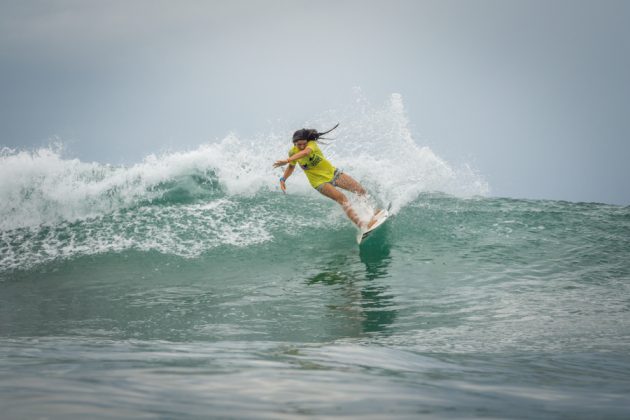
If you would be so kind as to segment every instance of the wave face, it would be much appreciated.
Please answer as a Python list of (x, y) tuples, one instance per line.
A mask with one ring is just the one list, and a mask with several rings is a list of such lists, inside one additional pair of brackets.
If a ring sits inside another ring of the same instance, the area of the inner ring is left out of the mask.
[[(289, 146), (290, 132), (281, 135), (271, 134), (252, 139), (242, 139), (232, 134), (217, 143), (205, 144), (195, 150), (147, 156), (143, 162), (129, 167), (99, 164), (64, 158), (60, 147), (43, 148), (32, 152), (4, 150), (0, 158), (0, 227), (3, 237), (1, 270), (27, 268), (41, 263), (77, 256), (128, 250), (155, 251), (185, 257), (194, 257), (219, 246), (246, 246), (264, 243), (300, 230), (345, 225), (343, 216), (309, 186), (299, 169), (289, 181), (289, 196), (279, 194), (277, 180), (282, 171), (271, 169), (273, 161), (286, 155)], [(342, 116), (344, 123), (335, 133), (336, 140), (323, 147), (330, 160), (362, 183), (371, 193), (370, 203), (355, 202), (360, 214), (367, 218), (368, 207), (391, 204), (394, 215), (425, 192), (438, 191), (460, 197), (486, 195), (488, 184), (469, 168), (455, 169), (427, 148), (418, 146), (412, 137), (400, 95), (394, 94), (383, 107), (374, 107), (360, 99), (354, 108), (334, 113)], [(323, 128), (332, 121), (324, 116), (309, 125)]]

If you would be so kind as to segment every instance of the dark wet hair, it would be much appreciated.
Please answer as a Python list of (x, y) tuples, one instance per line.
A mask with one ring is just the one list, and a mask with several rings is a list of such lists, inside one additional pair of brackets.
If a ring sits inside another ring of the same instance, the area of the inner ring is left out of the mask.
[(307, 129), (305, 128), (295, 131), (293, 135), (293, 143), (294, 143), (300, 140), (315, 141), (319, 140), (321, 136), (328, 133), (332, 131), (339, 126), (339, 123), (334, 126), (334, 127), (327, 131), (320, 133), (314, 129)]
[(293, 137), (293, 141), (294, 143), (300, 140), (307, 140), (309, 141), (314, 140), (318, 140), (319, 136), (319, 133), (314, 129), (307, 129), (303, 128), (294, 132)]

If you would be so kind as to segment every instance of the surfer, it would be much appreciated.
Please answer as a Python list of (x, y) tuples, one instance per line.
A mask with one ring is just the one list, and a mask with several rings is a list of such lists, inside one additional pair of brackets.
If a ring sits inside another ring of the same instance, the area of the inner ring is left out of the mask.
[(293, 137), (294, 146), (290, 149), (288, 158), (276, 161), (273, 166), (277, 168), (289, 164), (280, 180), (280, 186), (283, 192), (286, 192), (286, 181), (293, 173), (295, 166), (299, 163), (310, 183), (317, 191), (339, 203), (351, 221), (360, 229), (365, 230), (370, 228), (377, 220), (376, 216), (379, 212), (378, 208), (368, 223), (363, 222), (352, 207), (346, 195), (335, 187), (350, 191), (362, 197), (368, 194), (360, 183), (338, 168), (334, 167), (324, 156), (317, 143), (321, 136), (328, 133), (337, 128), (339, 124), (331, 129), (320, 134), (316, 129), (301, 129), (294, 132)]

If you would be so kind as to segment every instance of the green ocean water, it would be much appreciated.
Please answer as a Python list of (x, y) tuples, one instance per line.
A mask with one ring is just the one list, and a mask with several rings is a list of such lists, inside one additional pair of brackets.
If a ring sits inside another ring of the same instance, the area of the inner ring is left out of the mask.
[[(190, 151), (164, 153), (128, 167), (81, 162), (52, 147), (29, 152), (4, 150), (0, 153), (0, 414), (3, 419), (212, 418), (430, 418), (627, 419), (630, 409), (630, 206), (489, 197), (487, 182), (467, 166), (454, 167), (412, 139), (400, 99), (394, 95), (384, 108), (363, 108), (344, 119), (336, 141), (323, 149), (331, 160), (361, 182), (372, 194), (368, 202), (353, 201), (359, 213), (391, 204), (392, 217), (361, 246), (356, 245), (356, 231), (338, 206), (311, 189), (300, 172), (288, 181), (288, 195), (279, 192), (271, 162), (288, 149), (285, 135), (247, 140), (232, 136)], [(315, 126), (330, 126), (325, 116)], [(360, 132), (360, 148), (351, 139)]]
[[(271, 192), (243, 198), (220, 196), (206, 202), (165, 202), (146, 204), (97, 218), (45, 227), (3, 231), (2, 260), (9, 267), (2, 272), (0, 286), (0, 400), (5, 418), (109, 418), (114, 417), (193, 418), (199, 417), (276, 418), (302, 416), (396, 417), (597, 418), (626, 418), (629, 412), (627, 396), (630, 392), (630, 209), (608, 205), (492, 198), (463, 199), (441, 194), (423, 194), (402, 208), (362, 248), (355, 245), (355, 231), (334, 204), (312, 195), (287, 202), (287, 197)], [(222, 244), (210, 242), (193, 253), (189, 248), (212, 230), (210, 221), (221, 205), (226, 202), (221, 218), (236, 227), (250, 222), (250, 214), (285, 212), (288, 216), (249, 227), (266, 232), (268, 239), (245, 244), (246, 238)], [(169, 232), (182, 247), (170, 253), (160, 248), (154, 229)], [(93, 254), (88, 232), (104, 232), (112, 238), (109, 249), (104, 236), (93, 239), (105, 249)], [(144, 240), (154, 244), (154, 249), (139, 249)]]

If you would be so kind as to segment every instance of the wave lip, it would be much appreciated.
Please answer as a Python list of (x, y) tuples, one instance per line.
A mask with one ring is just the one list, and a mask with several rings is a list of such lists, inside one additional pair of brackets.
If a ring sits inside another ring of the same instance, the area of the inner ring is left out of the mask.
[(51, 226), (63, 222), (69, 222), (102, 216), (118, 210), (156, 201), (183, 201), (197, 197), (206, 197), (220, 190), (218, 180), (211, 168), (204, 160), (204, 152), (175, 153), (158, 157), (151, 154), (141, 163), (129, 167), (83, 162), (77, 159), (64, 159), (59, 148), (55, 146), (30, 152), (5, 150), (0, 157), (0, 212), (3, 216), (0, 220), (0, 230), (6, 230), (43, 225)]

